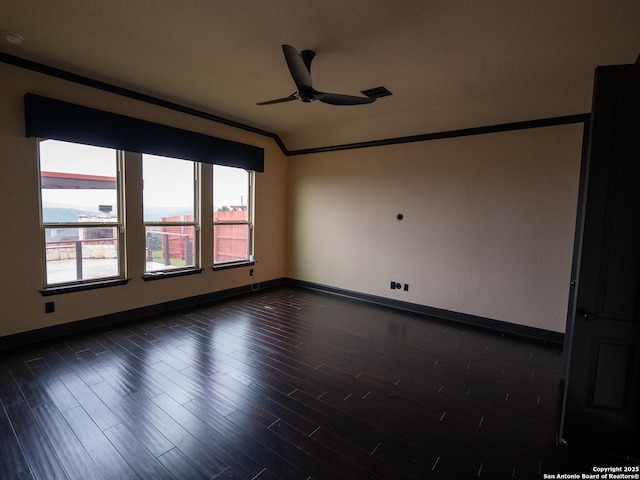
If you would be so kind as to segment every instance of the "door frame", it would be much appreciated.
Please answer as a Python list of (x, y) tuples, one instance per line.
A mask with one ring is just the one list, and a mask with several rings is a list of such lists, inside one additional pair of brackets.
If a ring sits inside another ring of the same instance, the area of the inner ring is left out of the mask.
[(579, 176), (579, 186), (577, 202), (574, 241), (570, 282), (570, 289), (568, 301), (567, 315), (563, 345), (563, 382), (567, 380), (569, 367), (572, 339), (573, 341), (573, 330), (577, 305), (577, 290), (576, 288), (580, 271), (580, 258), (582, 250), (582, 246), (584, 219), (586, 203), (586, 195), (588, 175), (588, 155), (590, 128), (591, 123), (589, 115), (584, 121), (580, 171)]

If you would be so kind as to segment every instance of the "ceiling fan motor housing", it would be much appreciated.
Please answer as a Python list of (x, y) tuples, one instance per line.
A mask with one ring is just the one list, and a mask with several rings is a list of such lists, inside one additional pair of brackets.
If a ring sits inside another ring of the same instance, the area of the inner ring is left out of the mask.
[(297, 97), (303, 102), (308, 103), (315, 101), (317, 97), (317, 92), (312, 88), (305, 88), (303, 87), (299, 89), (297, 93)]

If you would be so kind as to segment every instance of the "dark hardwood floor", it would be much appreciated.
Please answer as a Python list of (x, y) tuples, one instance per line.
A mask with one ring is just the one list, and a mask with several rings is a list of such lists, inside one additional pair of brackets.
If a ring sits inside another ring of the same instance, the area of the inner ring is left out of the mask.
[(612, 460), (556, 446), (560, 404), (562, 355), (560, 347), (418, 316), (310, 290), (282, 287), (212, 304), (23, 349), (0, 356), (0, 479), (248, 479), (388, 479), (543, 478), (543, 473), (589, 472), (591, 465)]

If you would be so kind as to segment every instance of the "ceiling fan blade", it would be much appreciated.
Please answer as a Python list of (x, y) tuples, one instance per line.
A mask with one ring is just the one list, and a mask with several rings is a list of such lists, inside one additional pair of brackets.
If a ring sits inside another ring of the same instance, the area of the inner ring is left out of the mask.
[(331, 93), (327, 93), (317, 92), (317, 96), (316, 99), (324, 103), (335, 105), (350, 105), (367, 104), (372, 103), (377, 99), (373, 98), (356, 96), (339, 94)]
[[(310, 72), (311, 68), (311, 62), (315, 56), (315, 52), (310, 50), (304, 50), (300, 52), (290, 45), (283, 44), (282, 49), (291, 75), (297, 87), (297, 91), (287, 97), (269, 101), (257, 103), (257, 105), (267, 105), (291, 101), (296, 99), (306, 103), (310, 103), (318, 100), (324, 103), (334, 105), (350, 105), (369, 104), (374, 102), (380, 95), (355, 96), (340, 94), (320, 92), (314, 89), (312, 85), (312, 80)], [(387, 94), (391, 93), (381, 87)]]
[(295, 94), (291, 94), (290, 96), (278, 99), (267, 101), (257, 103), (256, 105), (268, 105), (286, 102), (294, 100), (298, 100)]
[(295, 48), (289, 45), (282, 45), (283, 52), (292, 77), (299, 91), (300, 90), (312, 89), (312, 81), (309, 69), (307, 67), (302, 57)]

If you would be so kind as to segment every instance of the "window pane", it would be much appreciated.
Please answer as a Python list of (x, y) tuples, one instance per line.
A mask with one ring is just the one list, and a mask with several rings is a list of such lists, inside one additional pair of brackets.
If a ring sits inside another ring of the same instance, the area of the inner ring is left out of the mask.
[(118, 257), (118, 246), (117, 227), (79, 227), (77, 228), (45, 228), (46, 266), (46, 277), (48, 285), (103, 278), (116, 277), (120, 276)]
[[(43, 140), (39, 144), (42, 208), (43, 222), (70, 223), (85, 221), (100, 221), (113, 222), (117, 221), (118, 199), (116, 178), (117, 174), (117, 156), (115, 150), (52, 140)], [(87, 215), (92, 220), (86, 220)]]
[(251, 173), (244, 169), (214, 165), (213, 172), (213, 189), (214, 245), (214, 264), (232, 262), (245, 261), (249, 259), (250, 249), (250, 227), (251, 213), (249, 209), (251, 204), (249, 179)]
[(45, 246), (45, 271), (46, 285), (63, 284), (109, 278), (121, 278), (123, 274), (119, 246), (121, 220), (119, 216), (119, 182), (118, 155), (116, 150), (53, 140), (43, 140), (38, 142), (41, 192), (41, 207)]
[(249, 187), (249, 172), (245, 170), (237, 168), (214, 165), (214, 197), (213, 199), (214, 221), (248, 221)]
[(214, 263), (219, 263), (241, 261), (249, 259), (249, 224), (241, 224), (239, 225), (214, 225)]
[[(144, 189), (143, 195), (146, 242), (146, 261), (145, 272), (155, 272), (197, 266), (195, 203), (195, 163), (191, 161), (143, 154), (143, 167)], [(165, 225), (171, 223), (179, 225)]]
[(146, 232), (146, 272), (154, 272), (179, 268), (195, 266), (195, 249), (194, 245), (195, 233), (195, 226), (191, 225), (184, 226), (147, 226), (145, 230)]
[(144, 188), (143, 194), (144, 210), (144, 222), (173, 222), (178, 221), (193, 222), (194, 216), (194, 162), (190, 161), (144, 154), (143, 159), (143, 166)]

